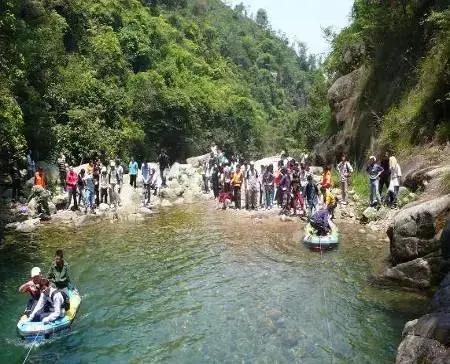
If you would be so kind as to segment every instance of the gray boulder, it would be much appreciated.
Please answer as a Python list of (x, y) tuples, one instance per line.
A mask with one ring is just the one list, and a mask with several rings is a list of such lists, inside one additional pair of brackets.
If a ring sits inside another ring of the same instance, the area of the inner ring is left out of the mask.
[(417, 259), (404, 263), (399, 264), (394, 267), (386, 269), (383, 275), (384, 278), (392, 281), (402, 286), (421, 289), (430, 287), (432, 279), (432, 270), (427, 260), (421, 258), (417, 258)]
[(203, 163), (209, 159), (210, 154), (204, 154), (204, 155), (193, 157), (187, 159), (186, 162), (195, 168), (200, 167)]
[(450, 351), (443, 345), (436, 340), (411, 335), (407, 335), (401, 343), (397, 351), (396, 364), (415, 364), (424, 363), (445, 364), (450, 362)]
[(68, 195), (66, 194), (60, 194), (53, 196), (52, 201), (52, 202), (58, 210), (64, 209), (67, 208), (68, 204)]
[(450, 213), (450, 194), (439, 198), (428, 201), (412, 206), (401, 211), (395, 216), (387, 232), (390, 239), (390, 251), (394, 262), (404, 262), (418, 257), (422, 257), (438, 249), (439, 248), (438, 235)]
[(378, 210), (376, 208), (372, 207), (368, 207), (363, 211), (362, 215), (361, 220), (363, 223), (367, 223), (373, 221), (385, 218), (388, 214), (388, 210), (387, 209), (383, 207)]
[(29, 233), (34, 231), (38, 228), (40, 224), (40, 220), (38, 219), (30, 219), (23, 222), (18, 223), (16, 226), (16, 231), (24, 233)]

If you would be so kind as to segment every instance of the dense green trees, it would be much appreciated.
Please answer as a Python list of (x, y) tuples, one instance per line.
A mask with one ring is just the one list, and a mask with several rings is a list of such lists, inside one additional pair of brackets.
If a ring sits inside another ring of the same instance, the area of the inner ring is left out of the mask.
[(166, 147), (174, 159), (205, 151), (210, 142), (215, 141), (230, 152), (239, 152), (252, 157), (284, 148), (299, 149), (313, 143), (318, 120), (327, 114), (319, 107), (313, 107), (318, 91), (326, 83), (313, 58), (308, 56), (304, 47), (298, 54), (285, 38), (272, 31), (265, 10), (258, 11), (257, 22), (248, 18), (242, 5), (231, 9), (218, 0), (6, 0), (0, 4), (0, 85), (1, 151), (3, 159), (19, 156), (27, 146), (33, 149), (38, 159), (54, 158), (61, 150), (78, 163), (96, 154), (106, 157), (135, 155), (154, 159), (160, 147)]

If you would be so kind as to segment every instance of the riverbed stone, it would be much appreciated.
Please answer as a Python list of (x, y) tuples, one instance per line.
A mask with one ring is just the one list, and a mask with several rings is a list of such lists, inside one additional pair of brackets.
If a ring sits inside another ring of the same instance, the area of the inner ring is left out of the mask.
[(414, 288), (428, 288), (431, 286), (432, 276), (432, 270), (427, 260), (421, 258), (417, 258), (417, 259), (404, 263), (399, 264), (391, 268), (386, 269), (383, 275), (384, 277), (397, 283), (402, 286)]
[(68, 205), (69, 201), (68, 200), (68, 195), (66, 194), (58, 194), (54, 196), (53, 195), (52, 202), (58, 210), (65, 209)]
[(164, 198), (161, 202), (161, 207), (172, 207), (173, 205), (169, 200), (165, 199)]
[(110, 208), (108, 204), (104, 203), (100, 203), (100, 204), (98, 208), (98, 209), (100, 212), (104, 212), (109, 211)]
[(23, 222), (18, 223), (16, 226), (16, 231), (24, 233), (29, 233), (34, 231), (39, 228), (40, 223), (40, 219), (38, 218), (34, 219), (30, 219)]

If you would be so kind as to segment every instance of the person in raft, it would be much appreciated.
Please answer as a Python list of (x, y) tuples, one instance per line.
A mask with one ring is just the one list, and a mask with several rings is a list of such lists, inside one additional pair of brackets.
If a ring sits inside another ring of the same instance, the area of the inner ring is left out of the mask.
[(30, 280), (19, 287), (19, 292), (24, 293), (29, 293), (31, 297), (30, 298), (27, 303), (26, 308), (24, 312), (28, 317), (35, 307), (40, 297), (39, 284), (42, 278), (41, 271), (39, 267), (33, 267), (31, 271), (31, 280)]
[(70, 283), (69, 271), (68, 264), (64, 261), (63, 250), (58, 249), (55, 254), (54, 262), (51, 267), (48, 274), (48, 278), (58, 289), (63, 290), (67, 290)]
[(64, 291), (53, 287), (47, 279), (42, 279), (40, 285), (40, 297), (35, 307), (26, 321), (41, 322), (45, 324), (56, 320), (65, 316), (65, 312), (70, 309), (69, 297)]
[(317, 231), (317, 235), (320, 236), (325, 236), (331, 232), (331, 221), (332, 211), (329, 209), (332, 207), (327, 205), (326, 207), (319, 210), (313, 214), (310, 218), (310, 223), (313, 228)]

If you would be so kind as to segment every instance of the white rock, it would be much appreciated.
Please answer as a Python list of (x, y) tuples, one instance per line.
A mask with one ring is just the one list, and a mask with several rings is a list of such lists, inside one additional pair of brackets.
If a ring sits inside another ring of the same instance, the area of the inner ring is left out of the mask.
[(99, 211), (101, 212), (105, 212), (109, 210), (110, 209), (109, 205), (105, 203), (101, 203), (98, 208)]
[(164, 198), (161, 202), (161, 207), (172, 207), (173, 205), (169, 200), (165, 199)]

